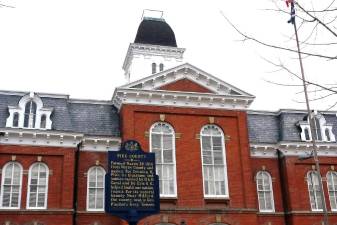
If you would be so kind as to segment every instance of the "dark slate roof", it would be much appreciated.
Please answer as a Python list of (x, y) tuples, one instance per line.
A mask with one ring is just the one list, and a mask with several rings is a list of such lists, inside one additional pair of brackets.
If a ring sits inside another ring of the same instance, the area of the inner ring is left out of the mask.
[[(94, 136), (119, 136), (119, 115), (116, 108), (109, 102), (104, 101), (82, 100), (76, 100), (70, 99), (65, 95), (59, 96), (51, 94), (43, 94), (35, 93), (40, 96), (43, 103), (43, 107), (53, 108), (53, 111), (51, 115), (52, 125), (52, 130), (59, 131), (63, 131), (81, 133)], [(18, 92), (5, 92), (0, 92), (0, 128), (6, 128), (6, 120), (9, 115), (8, 106), (17, 106), (20, 99), (25, 95), (30, 93)]]
[(157, 45), (176, 47), (177, 47), (175, 36), (174, 32), (173, 31), (169, 25), (162, 19), (146, 18), (146, 16), (139, 25), (136, 37), (134, 43), (146, 44)]
[[(249, 139), (251, 143), (276, 143), (280, 141), (295, 142), (300, 142), (301, 140), (300, 135), (301, 131), (298, 125), (297, 125), (299, 121), (303, 121), (307, 114), (305, 111), (293, 110), (280, 110), (279, 112), (275, 112), (253, 111), (248, 112), (248, 123)], [(322, 113), (327, 123), (333, 124), (333, 133), (337, 138), (337, 118), (335, 113), (319, 112)]]
[(9, 115), (8, 106), (11, 105), (17, 105), (22, 96), (18, 95), (4, 95), (0, 94), (0, 127), (5, 127), (6, 125), (6, 121)]
[(71, 103), (69, 106), (70, 113), (73, 126), (73, 131), (78, 132), (82, 132), (86, 134), (95, 135), (100, 135), (119, 136), (119, 117), (116, 108), (112, 105), (105, 105), (82, 103)]
[(248, 125), (249, 137), (249, 141), (255, 143), (276, 143), (279, 139), (279, 121), (277, 116), (275, 115), (252, 114), (251, 114), (248, 114)]

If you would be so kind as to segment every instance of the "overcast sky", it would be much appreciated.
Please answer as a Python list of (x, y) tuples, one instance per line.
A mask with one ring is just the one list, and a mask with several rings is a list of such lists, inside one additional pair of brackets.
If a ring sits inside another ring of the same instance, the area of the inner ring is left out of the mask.
[[(49, 93), (69, 94), (71, 98), (106, 100), (111, 99), (115, 87), (125, 84), (122, 66), (129, 43), (133, 42), (142, 16), (143, 9), (152, 9), (163, 10), (165, 19), (175, 32), (178, 47), (186, 48), (185, 61), (257, 97), (250, 109), (275, 111), (282, 108), (304, 109), (305, 105), (295, 101), (303, 101), (303, 93), (297, 94), (301, 89), (294, 87), (286, 87), (270, 84), (264, 80), (283, 83), (298, 83), (296, 79), (283, 71), (275, 73), (276, 68), (267, 63), (263, 57), (277, 62), (288, 63), (295, 72), (300, 71), (294, 55), (285, 54), (279, 51), (267, 48), (248, 42), (240, 42), (241, 38), (222, 17), (220, 10), (241, 29), (257, 38), (274, 43), (291, 46), (295, 44), (287, 38), (293, 34), (293, 27), (287, 23), (289, 15), (263, 10), (274, 6), (269, 0), (247, 1), (219, 1), (213, 0), (205, 1), (147, 0), (137, 1), (125, 0), (121, 1), (113, 0), (0, 0), (0, 3), (14, 6), (16, 8), (0, 7), (0, 90), (29, 91)], [(336, 62), (308, 58), (304, 63), (306, 74), (309, 79), (325, 84), (330, 83), (337, 83), (337, 78), (333, 74), (337, 69)], [(312, 103), (312, 108), (324, 110), (330, 106), (336, 97)]]

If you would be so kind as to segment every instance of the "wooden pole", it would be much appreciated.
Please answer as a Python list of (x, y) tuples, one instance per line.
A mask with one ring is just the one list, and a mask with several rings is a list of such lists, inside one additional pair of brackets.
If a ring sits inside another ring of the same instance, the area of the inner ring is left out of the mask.
[(310, 127), (313, 151), (312, 151), (318, 178), (319, 187), (321, 195), (323, 212), (323, 224), (325, 225), (329, 225), (328, 216), (325, 198), (324, 191), (322, 183), (322, 179), (320, 170), (320, 166), (317, 151), (316, 138), (316, 134), (314, 133), (315, 127), (313, 119), (312, 112), (310, 108), (309, 100), (307, 90), (306, 82), (301, 54), (299, 42), (298, 35), (295, 18), (294, 17), (293, 22), (294, 27), (298, 54), (300, 66), (304, 92), (305, 96), (306, 107), (308, 115), (308, 119)]

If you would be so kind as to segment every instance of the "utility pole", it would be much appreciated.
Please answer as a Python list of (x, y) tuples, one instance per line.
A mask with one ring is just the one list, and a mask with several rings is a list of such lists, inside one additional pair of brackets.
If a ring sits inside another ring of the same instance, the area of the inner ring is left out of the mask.
[(316, 136), (314, 132), (315, 128), (312, 112), (310, 108), (309, 100), (308, 96), (305, 76), (304, 71), (299, 42), (297, 29), (296, 25), (295, 16), (294, 2), (292, 0), (291, 5), (292, 3), (292, 9), (290, 22), (293, 24), (295, 33), (297, 48), (300, 66), (304, 92), (305, 96), (306, 107), (308, 115), (308, 120), (311, 132), (312, 146), (313, 147), (312, 154), (314, 160), (317, 173), (320, 192), (322, 201), (323, 213), (323, 224), (325, 225), (329, 225), (328, 216), (323, 186), (322, 183), (322, 178), (320, 170), (320, 166), (317, 151)]

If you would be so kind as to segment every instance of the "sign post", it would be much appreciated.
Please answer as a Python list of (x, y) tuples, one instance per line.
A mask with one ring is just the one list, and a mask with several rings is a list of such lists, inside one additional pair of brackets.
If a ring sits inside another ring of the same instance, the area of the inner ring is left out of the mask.
[(137, 225), (138, 221), (144, 217), (159, 213), (160, 208), (159, 197), (159, 179), (156, 174), (155, 161), (155, 154), (143, 152), (140, 145), (137, 141), (130, 140), (123, 143), (120, 151), (108, 151), (108, 171), (105, 184), (106, 189), (105, 200), (105, 210), (106, 212), (128, 221), (129, 225)]

